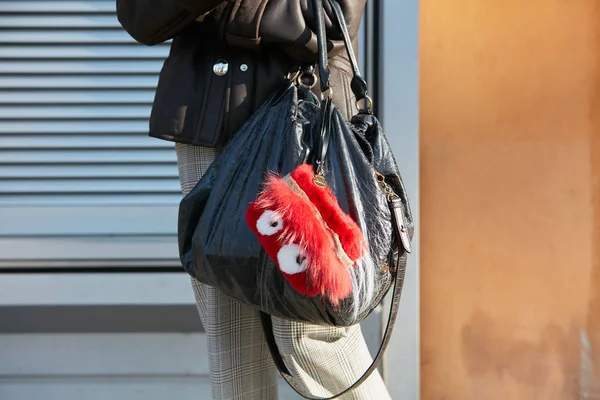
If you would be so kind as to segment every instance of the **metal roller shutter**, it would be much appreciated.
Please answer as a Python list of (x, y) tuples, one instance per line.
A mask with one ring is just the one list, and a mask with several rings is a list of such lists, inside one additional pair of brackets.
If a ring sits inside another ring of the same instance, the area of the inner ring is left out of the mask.
[(147, 137), (148, 118), (159, 71), (168, 51), (168, 44), (148, 47), (135, 43), (120, 27), (114, 12), (115, 0), (40, 1), (0, 0), (0, 270), (29, 268), (150, 267), (177, 267), (175, 234), (177, 204), (180, 198), (173, 144)]

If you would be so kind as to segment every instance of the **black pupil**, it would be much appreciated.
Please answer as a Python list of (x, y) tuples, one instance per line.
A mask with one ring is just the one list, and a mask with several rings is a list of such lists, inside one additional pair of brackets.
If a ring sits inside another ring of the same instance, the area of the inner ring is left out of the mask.
[(298, 255), (296, 259), (296, 263), (298, 264), (302, 264), (306, 259), (307, 258), (301, 255)]
[(278, 225), (278, 221), (272, 221), (270, 225), (272, 226), (270, 227), (277, 227)]

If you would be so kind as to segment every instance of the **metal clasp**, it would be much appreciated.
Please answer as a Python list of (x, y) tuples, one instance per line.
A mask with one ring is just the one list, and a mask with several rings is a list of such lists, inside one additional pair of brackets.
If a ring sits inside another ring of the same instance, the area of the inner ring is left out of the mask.
[(315, 73), (314, 72), (312, 73), (304, 72), (297, 75), (296, 81), (298, 85), (304, 87), (308, 89), (312, 89), (316, 84), (318, 79)]
[[(373, 106), (373, 102), (372, 98), (367, 95), (362, 99), (357, 99), (355, 104), (356, 108), (359, 113), (363, 113), (372, 114)], [(361, 107), (361, 103), (364, 103), (364, 107)]]
[(327, 186), (327, 184), (326, 180), (324, 176), (324, 171), (323, 162), (319, 160), (316, 161), (317, 166), (316, 173), (313, 179), (313, 181), (318, 187), (323, 188)]
[(391, 201), (399, 197), (392, 189), (387, 183), (385, 180), (385, 176), (382, 174), (376, 171), (376, 175), (380, 186), (384, 191), (386, 195), (388, 201), (392, 202)]

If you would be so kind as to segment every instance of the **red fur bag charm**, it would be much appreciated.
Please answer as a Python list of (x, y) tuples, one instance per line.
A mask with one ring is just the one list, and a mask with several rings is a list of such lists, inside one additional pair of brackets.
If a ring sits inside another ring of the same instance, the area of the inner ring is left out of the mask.
[(265, 251), (274, 261), (283, 275), (296, 290), (309, 296), (327, 295), (332, 304), (337, 304), (352, 292), (352, 280), (348, 270), (368, 251), (366, 241), (357, 224), (339, 206), (335, 197), (329, 188), (317, 181), (311, 165), (303, 164), (285, 177), (271, 175), (266, 181), (263, 189), (256, 200), (250, 204), (246, 214), (246, 222), (258, 238)]

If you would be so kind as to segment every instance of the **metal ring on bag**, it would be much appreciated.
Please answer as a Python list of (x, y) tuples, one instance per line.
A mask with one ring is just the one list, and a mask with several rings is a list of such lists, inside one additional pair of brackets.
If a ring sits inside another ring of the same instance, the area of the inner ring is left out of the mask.
[[(367, 95), (362, 99), (357, 99), (355, 104), (358, 111), (361, 113), (367, 112), (367, 113), (371, 114), (373, 109), (373, 100)], [(365, 104), (365, 108), (361, 108), (360, 104), (362, 102), (366, 103)]]
[[(303, 86), (309, 89), (311, 89), (316, 85), (317, 81), (317, 77), (315, 73), (302, 73), (297, 76), (297, 84), (301, 86)], [(307, 83), (304, 81), (308, 79)]]

